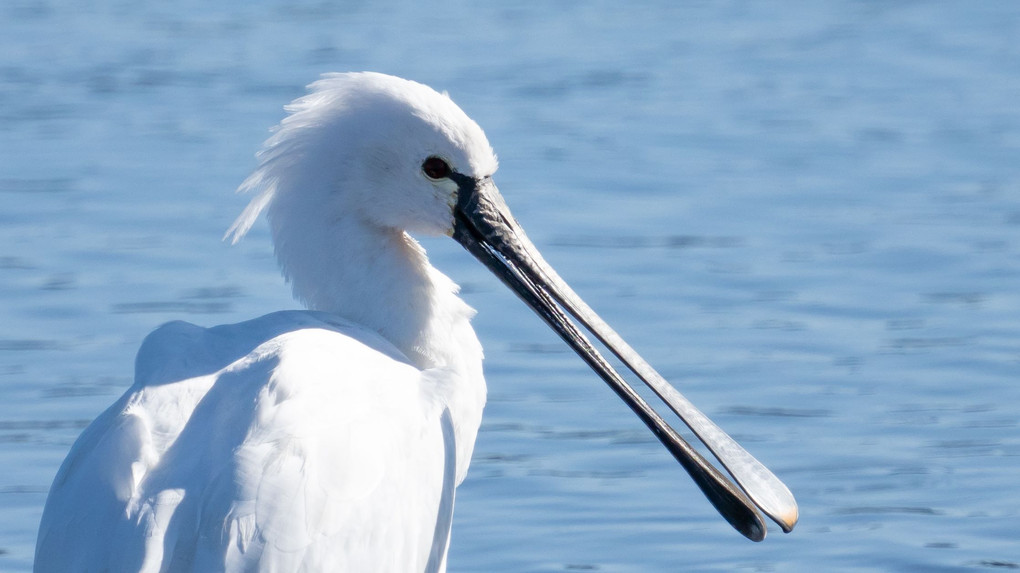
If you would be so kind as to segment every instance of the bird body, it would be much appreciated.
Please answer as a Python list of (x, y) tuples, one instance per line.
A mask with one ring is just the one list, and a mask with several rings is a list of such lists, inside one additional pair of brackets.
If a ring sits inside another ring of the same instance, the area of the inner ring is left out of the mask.
[[(465, 475), (471, 447), (459, 456), (451, 406), (460, 373), (444, 367), (419, 369), (406, 355), (375, 332), (325, 312), (280, 311), (248, 322), (205, 329), (183, 322), (168, 323), (149, 335), (139, 351), (135, 385), (83, 433), (55, 479), (41, 535), (36, 567), (39, 571), (365, 571), (442, 571), (452, 516), (454, 487)], [(474, 397), (475, 419), (480, 419), (485, 383)], [(478, 423), (463, 429), (463, 442), (473, 442)], [(65, 509), (72, 505), (81, 519), (68, 519)]]
[[(763, 539), (766, 530), (754, 504), (788, 530), (796, 520), (796, 504), (783, 484), (663, 380), (566, 286), (527, 239), (491, 181), (498, 162), (481, 128), (446, 96), (418, 83), (379, 74), (328, 74), (292, 105), (258, 156), (258, 167), (240, 187), (255, 197), (227, 233), (237, 242), (265, 210), (282, 272), (308, 311), (282, 311), (237, 324), (205, 328), (182, 322), (167, 323), (148, 336), (138, 352), (134, 385), (81, 434), (54, 479), (40, 526), (35, 567), (38, 572), (115, 571), (307, 571), (444, 572), (456, 489), (466, 475), (486, 398), (481, 346), (469, 322), (475, 312), (458, 297), (456, 284), (433, 267), (411, 234), (450, 235), (498, 276), (569, 344), (649, 426), (728, 521), (753, 540)], [(570, 313), (659, 394), (733, 474), (744, 494), (699, 454), (624, 382), (565, 314)]]

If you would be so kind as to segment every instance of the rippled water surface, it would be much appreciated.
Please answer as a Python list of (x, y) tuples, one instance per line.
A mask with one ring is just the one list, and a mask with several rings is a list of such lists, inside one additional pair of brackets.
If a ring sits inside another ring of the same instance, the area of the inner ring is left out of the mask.
[(753, 545), (728, 528), (674, 462), (611, 393), (517, 301), (452, 242), (427, 240), (434, 263), (463, 285), (486, 350), (490, 397), (470, 476), (458, 492), (450, 571), (931, 571), (1020, 569), (1020, 4), (839, 2), (589, 3), (343, 3), (296, 1), (165, 2), (10, 0), (0, 5), (0, 509), (0, 571), (28, 571), (46, 488), (79, 431), (130, 384), (134, 351), (147, 331), (180, 317), (204, 325), (236, 321), (294, 305), (275, 268), (264, 223), (237, 248), (219, 239), (246, 200), (231, 193), (254, 164), (253, 153), (286, 104), (321, 72), (369, 69), (410, 77), (448, 91), (486, 130), (501, 159), (498, 183), (536, 244), (585, 298), (659, 369), (787, 482), (801, 503), (801, 524)]

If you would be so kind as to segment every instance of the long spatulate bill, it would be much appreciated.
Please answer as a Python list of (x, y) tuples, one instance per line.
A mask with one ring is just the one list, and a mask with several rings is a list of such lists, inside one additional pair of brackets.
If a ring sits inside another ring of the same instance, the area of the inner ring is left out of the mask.
[[(764, 539), (765, 527), (753, 505), (758, 506), (788, 532), (798, 520), (796, 502), (786, 486), (685, 398), (653, 369), (577, 296), (544, 260), (516, 222), (490, 179), (477, 180), (455, 173), (451, 177), (459, 186), (458, 202), (454, 209), (456, 220), (453, 237), (493, 272), (538, 314), (591, 366), (646, 424), (688, 472), (711, 502), (732, 525), (752, 540)], [(698, 453), (643, 400), (608, 363), (566, 315), (563, 309), (573, 315), (662, 398), (720, 460), (744, 491), (746, 496)]]

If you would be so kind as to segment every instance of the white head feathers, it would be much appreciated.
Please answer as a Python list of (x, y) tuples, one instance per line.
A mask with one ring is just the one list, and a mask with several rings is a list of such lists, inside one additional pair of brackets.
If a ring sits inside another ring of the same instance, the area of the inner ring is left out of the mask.
[(269, 207), (271, 218), (280, 218), (272, 204), (286, 200), (285, 196), (321, 210), (356, 209), (372, 223), (431, 234), (445, 232), (443, 219), (452, 189), (437, 187), (420, 175), (421, 161), (434, 154), (443, 158), (458, 172), (477, 177), (490, 176), (497, 168), (497, 160), (482, 130), (447, 96), (419, 83), (378, 73), (367, 72), (328, 74), (309, 86), (309, 93), (286, 106), (289, 115), (278, 125), (257, 155), (259, 166), (240, 186), (238, 191), (258, 193), (226, 233), (235, 243), (243, 237), (263, 210)]

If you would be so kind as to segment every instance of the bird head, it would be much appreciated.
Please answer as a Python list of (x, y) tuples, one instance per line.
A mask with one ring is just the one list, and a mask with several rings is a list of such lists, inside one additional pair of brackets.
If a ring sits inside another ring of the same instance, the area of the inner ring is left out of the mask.
[(378, 73), (327, 74), (309, 87), (310, 93), (287, 106), (288, 116), (276, 127), (258, 155), (259, 166), (242, 184), (238, 191), (255, 191), (256, 196), (227, 233), (236, 242), (246, 233), (262, 210), (268, 209), (270, 219), (283, 218), (295, 220), (338, 220), (355, 215), (368, 225), (426, 235), (453, 234), (453, 211), (458, 199), (458, 179), (482, 180), (491, 177), (499, 165), (483, 130), (447, 96), (419, 83)]

